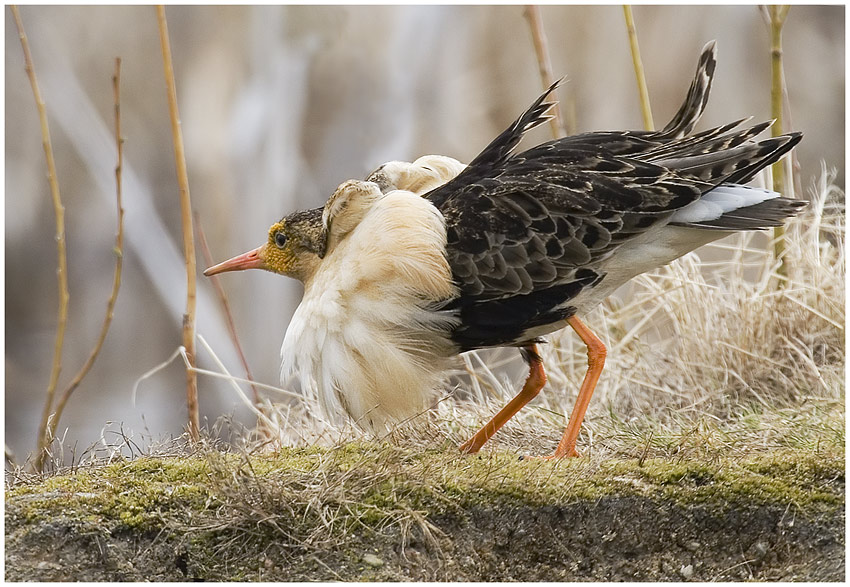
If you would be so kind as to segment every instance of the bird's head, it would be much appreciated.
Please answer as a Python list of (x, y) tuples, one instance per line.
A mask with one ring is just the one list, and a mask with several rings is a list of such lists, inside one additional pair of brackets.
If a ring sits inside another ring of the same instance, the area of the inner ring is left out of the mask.
[(239, 255), (205, 270), (203, 275), (210, 276), (224, 272), (250, 269), (261, 269), (299, 279), (303, 282), (308, 282), (318, 267), (322, 258), (356, 227), (374, 203), (383, 196), (378, 184), (367, 181), (349, 180), (341, 184), (323, 207), (292, 213), (270, 227), (267, 242), (255, 249)]
[(290, 214), (270, 227), (267, 242), (257, 248), (206, 269), (203, 275), (210, 276), (225, 272), (252, 269), (261, 269), (306, 281), (313, 275), (324, 253), (326, 239), (322, 226), (322, 207)]

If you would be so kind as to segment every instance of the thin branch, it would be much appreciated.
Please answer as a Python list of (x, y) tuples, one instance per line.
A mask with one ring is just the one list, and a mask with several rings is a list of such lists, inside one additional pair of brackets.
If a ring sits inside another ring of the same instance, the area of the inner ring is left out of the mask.
[[(771, 37), (771, 65), (772, 73), (771, 96), (771, 113), (775, 121), (772, 127), (772, 136), (778, 136), (784, 133), (783, 114), (784, 78), (782, 56), (782, 43), (781, 34), (790, 5), (772, 5), (767, 7)], [(778, 286), (783, 287), (787, 284), (788, 268), (786, 257), (785, 225), (774, 227), (774, 256), (779, 262), (776, 272), (779, 277)], [(786, 181), (785, 174), (787, 161), (783, 158), (772, 166), (773, 190), (785, 194)]]
[[(546, 35), (543, 25), (539, 6), (529, 5), (525, 7), (524, 14), (529, 22), (543, 88), (548, 89), (554, 82)], [(556, 101), (552, 110), (553, 118), (549, 120), (554, 138), (562, 138), (566, 134), (560, 110), (560, 104)]]
[[(280, 438), (281, 434), (281, 430), (266, 414), (260, 405), (252, 404), (236, 383), (235, 379), (227, 371), (223, 364), (203, 337), (199, 334), (199, 339), (218, 367), (223, 372), (224, 378), (228, 379), (235, 390), (240, 397), (252, 410), (258, 418), (258, 426), (264, 433), (267, 438)], [(202, 372), (204, 371), (191, 367), (195, 372)]]
[[(194, 237), (192, 223), (191, 204), (183, 141), (178, 108), (172, 57), (164, 5), (156, 6), (163, 59), (164, 74), (167, 90), (176, 164), (177, 177), (180, 193), (180, 198), (184, 251), (187, 279), (187, 300), (186, 311), (183, 318), (183, 342), (190, 365), (195, 367), (195, 321), (196, 299), (196, 267)], [(196, 373), (191, 369), (186, 369), (187, 386), (186, 390), (189, 421), (188, 426), (190, 437), (193, 441), (199, 440), (200, 426)]]
[[(225, 292), (218, 277), (214, 275), (210, 279), (217, 293), (225, 314), (227, 327), (232, 340), (244, 368), (246, 374), (246, 378), (250, 381), (253, 392), (253, 402), (255, 406), (259, 407), (263, 404), (257, 388), (254, 384), (254, 379), (243, 351), (236, 329), (229, 303)], [(195, 224), (197, 228), (200, 246), (205, 262), (209, 266), (213, 265), (213, 261), (201, 223), (198, 213), (195, 211)]]
[(623, 5), (624, 13), (630, 45), (634, 69), (639, 91), (642, 116), (645, 130), (649, 131), (654, 130), (654, 124), (652, 116), (650, 102), (640, 53), (635, 25), (631, 7), (630, 5)]
[(38, 85), (28, 41), (17, 6), (10, 6), (17, 28), (24, 55), (26, 72), (30, 81), (40, 121), (43, 147), (46, 159), (49, 183), (55, 214), (58, 258), (57, 271), (59, 295), (57, 334), (55, 339), (53, 363), (40, 424), (38, 429), (36, 467), (40, 471), (44, 463), (46, 449), (53, 439), (47, 433), (50, 416), (61, 367), (62, 351), (67, 321), (69, 299), (64, 214), (64, 208), (61, 200), (45, 105)]
[(98, 338), (86, 361), (72, 380), (60, 395), (50, 422), (48, 437), (52, 439), (68, 400), (92, 367), (103, 345), (114, 315), (114, 309), (121, 283), (123, 259), (123, 223), (124, 211), (122, 203), (123, 140), (121, 136), (120, 111), (120, 76), (121, 58), (115, 58), (115, 72), (112, 79), (113, 83), (115, 126), (115, 134), (117, 154), (117, 162), (115, 170), (116, 182), (117, 217), (117, 230), (114, 251), (116, 258), (111, 294), (108, 300), (106, 312)]

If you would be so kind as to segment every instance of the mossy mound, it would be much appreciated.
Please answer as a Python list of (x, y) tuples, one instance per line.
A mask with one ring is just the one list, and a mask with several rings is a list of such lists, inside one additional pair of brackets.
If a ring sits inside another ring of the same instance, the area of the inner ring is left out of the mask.
[(792, 451), (710, 463), (647, 459), (640, 461), (579, 459), (556, 462), (519, 459), (503, 452), (462, 458), (453, 450), (412, 451), (382, 444), (354, 443), (331, 449), (288, 449), (272, 456), (251, 456), (210, 451), (182, 457), (144, 457), (16, 485), (6, 491), (6, 580), (555, 580), (844, 580), (844, 455)]

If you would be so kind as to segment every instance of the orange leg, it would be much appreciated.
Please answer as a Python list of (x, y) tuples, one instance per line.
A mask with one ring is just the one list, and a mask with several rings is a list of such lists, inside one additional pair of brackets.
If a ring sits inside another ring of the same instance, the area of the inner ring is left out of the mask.
[(529, 365), (529, 375), (521, 391), (501, 410), (469, 440), (460, 447), (461, 451), (467, 453), (476, 453), (502, 426), (539, 393), (546, 382), (546, 377), (541, 359), (536, 344), (523, 347), (523, 355)]
[[(542, 458), (549, 459), (580, 456), (576, 449), (576, 441), (588, 406), (604, 366), (607, 350), (601, 340), (574, 315), (566, 320), (587, 346), (588, 367), (573, 410), (561, 441), (553, 454)], [(475, 453), (511, 418), (540, 392), (546, 381), (546, 377), (536, 343), (523, 348), (525, 357), (529, 364), (529, 375), (521, 391), (498, 413), (469, 440), (460, 447), (461, 452)]]
[(583, 381), (573, 410), (561, 441), (553, 454), (549, 458), (577, 457), (576, 442), (587, 408), (604, 366), (607, 350), (601, 340), (586, 326), (575, 315), (566, 320), (587, 346), (588, 368)]

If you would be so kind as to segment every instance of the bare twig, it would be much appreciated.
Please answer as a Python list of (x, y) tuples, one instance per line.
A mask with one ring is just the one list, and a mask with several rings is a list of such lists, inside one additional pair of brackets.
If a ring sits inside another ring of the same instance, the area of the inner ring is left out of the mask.
[[(772, 73), (771, 96), (771, 112), (775, 122), (772, 127), (772, 136), (778, 136), (784, 133), (783, 116), (784, 76), (783, 71), (781, 34), (790, 6), (786, 5), (772, 5), (767, 7), (771, 37), (771, 61)], [(786, 257), (785, 225), (774, 227), (774, 256), (780, 262), (776, 272), (779, 277), (778, 286), (783, 287), (787, 284), (788, 268)], [(783, 158), (772, 166), (773, 188), (776, 192), (785, 193), (785, 186), (786, 182), (785, 173), (786, 160)]]
[[(530, 5), (525, 7), (524, 15), (528, 19), (538, 63), (543, 88), (548, 89), (554, 82), (547, 41), (538, 5)], [(560, 138), (566, 135), (559, 104), (556, 100), (552, 111), (553, 117), (550, 121), (554, 138)]]
[[(232, 340), (244, 368), (248, 380), (252, 382), (251, 386), (253, 393), (253, 402), (258, 408), (263, 404), (257, 388), (253, 383), (254, 379), (243, 351), (236, 329), (232, 314), (226, 294), (217, 275), (210, 278), (221, 302), (225, 314), (227, 326)], [(195, 222), (198, 233), (200, 247), (206, 263), (209, 267), (214, 264), (200, 220), (198, 213), (195, 211)]]
[[(191, 366), (195, 367), (195, 319), (196, 297), (196, 266), (190, 196), (184, 149), (181, 130), (171, 52), (164, 6), (158, 5), (157, 12), (165, 79), (167, 90), (180, 196), (184, 251), (187, 277), (187, 300), (186, 311), (183, 318), (183, 344)], [(190, 438), (194, 441), (199, 440), (200, 425), (196, 375), (192, 369), (186, 369), (187, 387), (187, 403), (189, 419), (188, 426)]]
[(630, 5), (623, 5), (624, 13), (630, 45), (634, 69), (638, 86), (640, 97), (641, 111), (645, 130), (654, 130), (654, 126), (648, 92), (637, 37), (636, 29), (631, 7)]
[(10, 6), (18, 30), (25, 60), (25, 68), (31, 84), (40, 121), (43, 146), (47, 165), (48, 177), (54, 208), (56, 224), (56, 237), (58, 256), (58, 264), (57, 271), (59, 294), (58, 321), (51, 375), (48, 386), (41, 421), (38, 429), (36, 466), (39, 471), (43, 465), (45, 449), (53, 439), (48, 436), (48, 425), (61, 367), (62, 351), (67, 320), (69, 296), (67, 276), (67, 264), (64, 213), (64, 208), (61, 200), (45, 105), (39, 89), (27, 38), (17, 6)]
[(58, 400), (52, 417), (50, 421), (48, 437), (52, 439), (65, 407), (72, 394), (92, 367), (103, 345), (114, 315), (114, 308), (121, 283), (123, 259), (123, 219), (124, 213), (122, 200), (123, 140), (121, 136), (120, 113), (120, 75), (121, 59), (116, 57), (115, 66), (115, 72), (112, 79), (113, 85), (117, 162), (115, 170), (116, 182), (117, 218), (117, 230), (114, 251), (116, 259), (111, 293), (107, 303), (106, 315), (102, 324), (99, 336), (86, 361), (73, 379), (63, 391)]

